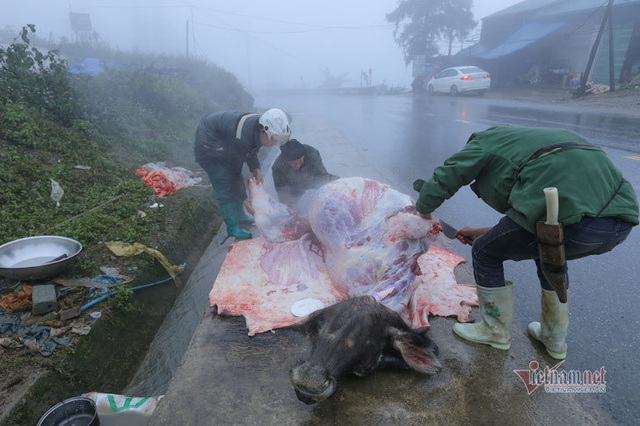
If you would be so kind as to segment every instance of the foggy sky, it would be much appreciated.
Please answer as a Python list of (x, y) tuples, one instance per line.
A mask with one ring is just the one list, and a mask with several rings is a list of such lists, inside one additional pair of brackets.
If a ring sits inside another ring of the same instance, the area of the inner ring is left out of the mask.
[[(411, 64), (406, 66), (400, 49), (393, 39), (393, 25), (386, 22), (385, 15), (396, 8), (397, 0), (332, 0), (328, 2), (292, 0), (238, 0), (230, 2), (197, 0), (23, 0), (19, 2), (4, 0), (0, 20), (2, 28), (10, 26), (17, 31), (25, 24), (36, 24), (36, 35), (58, 41), (62, 36), (74, 37), (69, 21), (69, 12), (90, 14), (93, 28), (111, 47), (129, 51), (134, 50), (147, 52), (197, 56), (215, 64), (234, 74), (247, 89), (255, 92), (263, 88), (316, 88), (324, 79), (322, 70), (328, 70), (332, 76), (347, 75), (349, 86), (361, 86), (361, 73), (371, 70), (372, 84), (409, 87), (412, 79)], [(476, 20), (515, 4), (521, 0), (474, 0), (473, 14)], [(454, 46), (454, 52), (473, 43), (469, 41), (463, 46)]]

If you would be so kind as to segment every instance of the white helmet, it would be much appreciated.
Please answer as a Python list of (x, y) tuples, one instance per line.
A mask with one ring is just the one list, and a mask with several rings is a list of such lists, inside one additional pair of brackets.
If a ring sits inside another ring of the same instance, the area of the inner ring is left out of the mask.
[(276, 108), (273, 108), (263, 112), (258, 121), (263, 127), (268, 137), (278, 142), (281, 146), (289, 140), (291, 133), (288, 117), (284, 111)]

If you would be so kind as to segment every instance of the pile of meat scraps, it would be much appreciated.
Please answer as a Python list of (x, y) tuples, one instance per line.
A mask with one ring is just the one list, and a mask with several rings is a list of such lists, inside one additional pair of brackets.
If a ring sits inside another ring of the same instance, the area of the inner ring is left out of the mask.
[(135, 176), (143, 178), (145, 186), (153, 187), (156, 197), (164, 197), (173, 194), (179, 190), (191, 186), (199, 184), (202, 179), (194, 176), (190, 170), (182, 167), (174, 167), (170, 168), (166, 166), (164, 162), (158, 163), (148, 163), (135, 170)]
[(475, 287), (456, 283), (454, 270), (464, 259), (434, 244), (441, 230), (438, 223), (421, 218), (416, 213), (413, 199), (384, 184), (370, 179), (355, 177), (335, 180), (319, 188), (310, 201), (308, 217), (301, 217), (294, 211), (276, 201), (254, 180), (249, 181), (250, 197), (260, 237), (232, 243), (209, 296), (210, 306), (216, 306), (220, 315), (244, 315), (250, 335), (288, 326), (301, 319), (291, 312), (294, 304), (311, 299), (317, 306), (326, 307), (351, 297), (369, 295), (400, 314), (414, 328), (429, 326), (428, 315), (455, 316), (462, 322), (470, 321), (471, 306), (477, 306)]

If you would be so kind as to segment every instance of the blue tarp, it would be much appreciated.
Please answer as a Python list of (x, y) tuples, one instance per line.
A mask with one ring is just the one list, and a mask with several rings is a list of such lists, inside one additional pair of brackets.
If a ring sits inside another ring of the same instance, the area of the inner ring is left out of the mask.
[(80, 74), (96, 75), (104, 71), (104, 68), (101, 60), (97, 58), (85, 58), (82, 63), (73, 64), (69, 65), (68, 70), (69, 74), (75, 75)]
[(477, 58), (484, 59), (493, 59), (505, 56), (515, 52), (531, 44), (544, 38), (564, 25), (564, 22), (527, 22), (514, 33), (509, 36), (503, 43), (495, 47), (486, 50), (476, 55)]

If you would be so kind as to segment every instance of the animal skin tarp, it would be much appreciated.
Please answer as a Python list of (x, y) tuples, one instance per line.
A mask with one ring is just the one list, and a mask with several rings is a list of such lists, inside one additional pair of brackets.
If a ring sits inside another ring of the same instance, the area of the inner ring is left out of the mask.
[(323, 306), (329, 306), (348, 298), (367, 294), (399, 313), (408, 324), (415, 328), (429, 326), (428, 315), (455, 316), (462, 322), (470, 321), (471, 306), (477, 306), (475, 287), (457, 283), (453, 270), (465, 259), (438, 246), (440, 228), (437, 223), (420, 218), (415, 212), (413, 199), (386, 185), (366, 178), (342, 178), (320, 187), (310, 202), (308, 218), (300, 217), (296, 212), (277, 202), (254, 180), (249, 181), (250, 197), (260, 235), (255, 239), (234, 242), (230, 247), (209, 297), (210, 305), (215, 306), (220, 315), (244, 315), (250, 335), (291, 325), (301, 319), (291, 312), (291, 306), (302, 299), (316, 299)]

